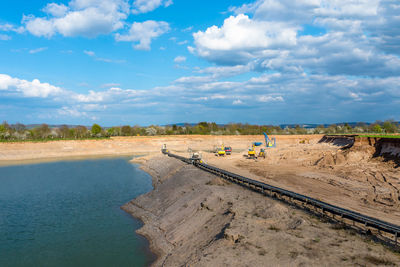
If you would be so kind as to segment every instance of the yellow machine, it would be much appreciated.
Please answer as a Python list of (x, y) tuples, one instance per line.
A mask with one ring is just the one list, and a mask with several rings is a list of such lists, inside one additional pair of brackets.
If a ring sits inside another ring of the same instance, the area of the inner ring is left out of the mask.
[(256, 158), (255, 144), (253, 143), (251, 148), (249, 148), (248, 153), (248, 158)]
[(259, 153), (258, 157), (263, 157), (265, 160), (265, 149), (261, 148)]
[(219, 156), (225, 156), (226, 154), (224, 145), (223, 145), (218, 149), (217, 154)]
[(162, 148), (162, 152), (164, 153), (168, 153), (169, 152), (167, 148), (166, 144), (163, 144)]

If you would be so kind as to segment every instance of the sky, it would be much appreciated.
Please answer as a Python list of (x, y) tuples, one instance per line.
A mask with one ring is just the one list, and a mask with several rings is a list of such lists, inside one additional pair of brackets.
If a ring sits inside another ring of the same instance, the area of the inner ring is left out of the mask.
[(166, 124), (207, 121), (221, 123), (239, 122), (257, 124), (328, 123), (400, 119), (400, 2), (396, 0), (262, 0), (255, 1), (201, 0), (71, 0), (38, 1), (14, 0), (2, 1), (0, 11), (0, 119), (11, 123), (90, 124), (97, 123), (105, 126)]

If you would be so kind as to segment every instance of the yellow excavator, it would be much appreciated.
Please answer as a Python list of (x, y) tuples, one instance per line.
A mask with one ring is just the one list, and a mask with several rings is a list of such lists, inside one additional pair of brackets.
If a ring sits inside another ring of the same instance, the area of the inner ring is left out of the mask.
[(218, 147), (218, 151), (216, 153), (217, 156), (225, 156), (226, 154), (224, 145), (222, 145), (219, 149)]
[(258, 146), (259, 146), (263, 143), (259, 142), (253, 142), (251, 147), (248, 150), (248, 158), (252, 159), (256, 159), (257, 158), (256, 154), (256, 150), (255, 147)]

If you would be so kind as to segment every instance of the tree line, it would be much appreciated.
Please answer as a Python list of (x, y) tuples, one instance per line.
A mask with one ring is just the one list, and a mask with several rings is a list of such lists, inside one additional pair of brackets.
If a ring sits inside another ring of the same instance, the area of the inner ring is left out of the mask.
[(147, 127), (124, 125), (126, 126), (106, 127), (102, 127), (98, 124), (93, 124), (91, 127), (81, 126), (70, 127), (66, 125), (55, 127), (51, 127), (45, 124), (30, 128), (20, 123), (10, 125), (6, 122), (0, 123), (0, 141), (48, 140), (106, 138), (113, 136), (144, 136), (167, 135), (259, 135), (264, 132), (275, 135), (314, 134), (388, 134), (400, 132), (400, 127), (398, 123), (391, 120), (380, 121), (370, 124), (360, 122), (352, 126), (346, 123), (342, 124), (320, 125), (314, 128), (304, 128), (299, 125), (283, 128), (279, 126), (267, 125), (256, 125), (237, 123), (232, 123), (224, 125), (219, 125), (214, 122), (201, 122), (195, 125), (187, 124), (181, 126), (177, 125), (163, 126), (152, 125)]

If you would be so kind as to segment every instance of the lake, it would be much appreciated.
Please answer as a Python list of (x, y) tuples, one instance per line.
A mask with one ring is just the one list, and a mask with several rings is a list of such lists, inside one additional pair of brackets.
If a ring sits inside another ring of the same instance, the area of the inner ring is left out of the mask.
[(149, 250), (147, 240), (134, 232), (143, 224), (120, 209), (123, 204), (142, 194), (149, 192), (152, 188), (152, 181), (150, 176), (135, 165), (128, 162), (130, 158), (112, 158), (106, 159), (68, 161), (4, 167), (0, 167), (0, 266), (147, 266), (154, 260), (154, 256)]

